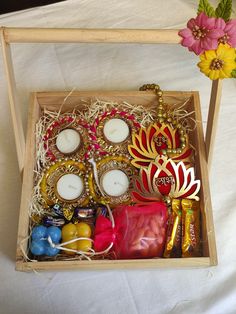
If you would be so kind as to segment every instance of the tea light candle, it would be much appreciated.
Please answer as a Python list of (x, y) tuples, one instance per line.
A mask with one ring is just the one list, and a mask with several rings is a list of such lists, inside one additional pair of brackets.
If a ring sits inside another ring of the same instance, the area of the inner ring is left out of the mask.
[(61, 177), (60, 178), (57, 183), (57, 192), (62, 199), (70, 201), (71, 200), (77, 199), (82, 193), (84, 189), (84, 185), (82, 180), (80, 177), (80, 176), (73, 174), (66, 174)]
[(126, 140), (128, 137), (130, 133), (130, 130), (128, 124), (123, 120), (118, 118), (114, 118), (107, 121), (104, 126), (103, 133), (107, 140), (113, 143), (120, 143)]
[(77, 150), (81, 142), (80, 134), (75, 130), (73, 129), (63, 129), (58, 135), (56, 139), (56, 145), (59, 151), (64, 154), (68, 154), (72, 153)]
[(110, 196), (116, 196), (114, 197), (120, 196), (127, 192), (129, 187), (129, 178), (123, 171), (115, 169), (107, 172), (102, 176), (101, 185), (105, 193)]

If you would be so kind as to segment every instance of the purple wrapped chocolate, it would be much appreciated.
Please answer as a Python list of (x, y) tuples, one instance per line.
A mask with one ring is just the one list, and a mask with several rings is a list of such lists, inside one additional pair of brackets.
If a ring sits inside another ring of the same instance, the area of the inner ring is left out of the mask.
[(65, 220), (62, 218), (57, 218), (49, 216), (45, 216), (44, 218), (43, 216), (43, 224), (48, 227), (51, 226), (61, 227), (62, 226), (65, 224)]

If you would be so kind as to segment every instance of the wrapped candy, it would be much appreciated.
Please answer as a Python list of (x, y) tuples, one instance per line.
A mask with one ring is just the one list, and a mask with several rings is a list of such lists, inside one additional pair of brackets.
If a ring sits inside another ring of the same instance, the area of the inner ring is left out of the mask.
[(146, 205), (124, 206), (119, 206), (113, 210), (113, 215), (115, 223), (115, 227), (113, 229), (110, 220), (102, 216), (98, 216), (95, 228), (94, 247), (95, 251), (103, 251), (113, 242), (113, 251), (117, 259), (128, 259), (143, 258), (162, 257), (166, 238), (166, 230), (168, 214), (167, 213), (167, 208), (165, 204), (161, 202), (156, 202)]
[(201, 256), (200, 239), (200, 204), (199, 202), (187, 199), (183, 199), (181, 203), (182, 207), (182, 226), (183, 224), (182, 233), (182, 257), (196, 257)]
[(43, 224), (48, 227), (51, 226), (61, 227), (62, 226), (65, 224), (65, 220), (62, 218), (57, 218), (50, 216), (46, 215), (48, 216), (44, 216), (42, 220)]
[(179, 199), (173, 199), (172, 201), (171, 212), (168, 223), (167, 238), (166, 245), (164, 253), (164, 257), (168, 258), (171, 257), (181, 257), (181, 243), (182, 223), (182, 219), (181, 200)]

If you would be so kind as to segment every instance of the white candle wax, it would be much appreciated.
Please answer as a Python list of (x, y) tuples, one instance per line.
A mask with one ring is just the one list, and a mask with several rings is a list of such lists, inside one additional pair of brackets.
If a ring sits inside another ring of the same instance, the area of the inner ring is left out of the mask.
[(56, 145), (59, 151), (65, 154), (73, 153), (73, 152), (77, 150), (81, 142), (80, 135), (76, 130), (72, 129), (63, 129), (58, 135), (56, 139)]
[(84, 187), (82, 179), (77, 175), (73, 174), (67, 174), (65, 175), (64, 175), (58, 180), (57, 185), (57, 191), (59, 195), (62, 199), (68, 200), (72, 200), (76, 199), (82, 194)]
[(122, 195), (128, 191), (129, 185), (129, 179), (128, 177), (123, 171), (114, 169), (107, 172), (102, 176), (102, 180), (101, 184), (104, 191), (107, 195), (112, 196), (118, 196)]
[(127, 139), (130, 133), (129, 127), (127, 123), (123, 120), (118, 118), (114, 118), (107, 121), (104, 126), (103, 133), (107, 140), (113, 143), (120, 143)]

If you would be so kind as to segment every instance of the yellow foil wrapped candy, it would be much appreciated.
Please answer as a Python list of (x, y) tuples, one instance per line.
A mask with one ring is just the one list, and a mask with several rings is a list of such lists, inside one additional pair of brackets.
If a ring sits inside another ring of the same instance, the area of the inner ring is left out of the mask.
[(183, 199), (181, 203), (182, 207), (182, 257), (196, 257), (201, 256), (200, 235), (200, 203), (197, 201), (185, 199)]
[(182, 223), (182, 216), (181, 203), (180, 199), (173, 199), (172, 202), (172, 211), (170, 215), (167, 234), (167, 238), (166, 245), (164, 253), (164, 257), (168, 258), (173, 257), (181, 257), (181, 243)]

